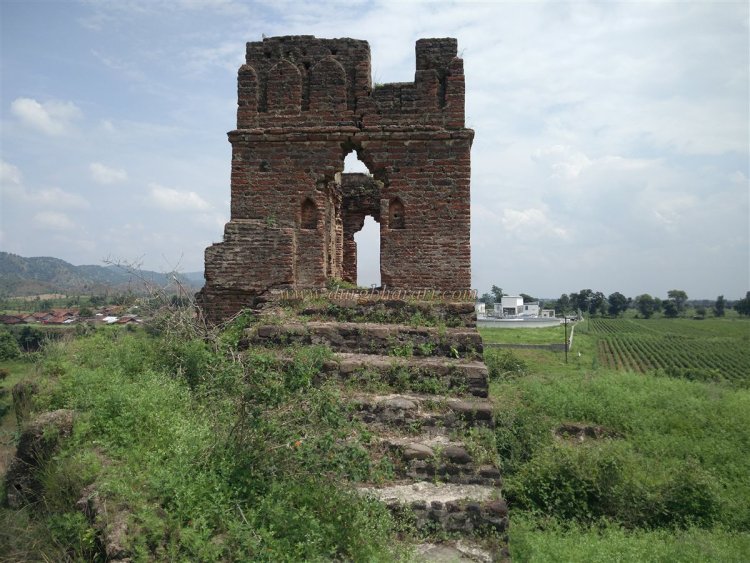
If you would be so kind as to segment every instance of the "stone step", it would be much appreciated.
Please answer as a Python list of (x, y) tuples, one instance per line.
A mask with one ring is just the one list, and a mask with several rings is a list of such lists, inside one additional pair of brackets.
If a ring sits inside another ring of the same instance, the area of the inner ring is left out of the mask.
[(448, 430), (462, 426), (481, 426), (490, 427), (494, 426), (492, 402), (486, 400), (476, 399), (438, 398), (431, 395), (403, 394), (358, 394), (349, 395), (348, 400), (356, 407), (355, 416), (367, 424), (411, 429), (424, 433), (444, 433)]
[(322, 368), (327, 375), (335, 375), (347, 382), (365, 384), (372, 379), (391, 388), (407, 389), (424, 393), (450, 393), (482, 397), (488, 397), (488, 369), (482, 361), (448, 358), (426, 357), (414, 357), (408, 358), (369, 354), (339, 353)]
[(291, 344), (308, 345), (323, 344), (338, 352), (360, 353), (402, 357), (443, 357), (482, 360), (482, 338), (475, 329), (464, 328), (413, 327), (396, 324), (310, 321), (306, 323), (260, 324), (246, 330), (242, 345), (246, 346), (250, 344), (285, 346)]
[[(495, 487), (476, 485), (463, 485), (447, 483), (417, 482), (419, 483), (398, 483), (380, 487), (362, 487), (358, 489), (361, 493), (375, 498), (383, 502), (395, 513), (412, 518), (415, 528), (419, 531), (433, 533), (437, 530), (469, 536), (488, 534), (503, 536), (507, 534), (508, 522), (508, 504), (500, 498), (500, 490)], [(500, 543), (508, 544), (506, 539)]]
[(417, 481), (424, 480), (460, 484), (467, 484), (499, 487), (503, 484), (500, 472), (495, 466), (488, 463), (477, 463), (464, 444), (450, 440), (444, 435), (424, 435), (417, 437), (386, 437), (373, 444), (374, 457), (387, 456), (395, 474), (402, 478), (407, 478)]
[(285, 301), (296, 309), (299, 315), (314, 320), (331, 320), (349, 322), (369, 322), (411, 325), (409, 326), (442, 325), (450, 328), (465, 327), (476, 327), (476, 316), (473, 302), (456, 302), (398, 299), (381, 299), (370, 296), (348, 296), (344, 292), (343, 296), (335, 294), (324, 300), (309, 300), (299, 299)]
[(499, 559), (492, 549), (488, 549), (487, 546), (473, 542), (462, 540), (450, 540), (437, 543), (429, 542), (421, 543), (415, 546), (414, 551), (414, 561), (418, 563), (491, 563)]

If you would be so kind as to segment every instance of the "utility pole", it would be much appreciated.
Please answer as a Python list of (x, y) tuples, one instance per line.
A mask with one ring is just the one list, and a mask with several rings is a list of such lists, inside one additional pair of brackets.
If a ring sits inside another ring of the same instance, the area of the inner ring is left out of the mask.
[(565, 361), (566, 365), (568, 362), (568, 347), (567, 328), (567, 324), (568, 320), (566, 315), (564, 318), (564, 339)]

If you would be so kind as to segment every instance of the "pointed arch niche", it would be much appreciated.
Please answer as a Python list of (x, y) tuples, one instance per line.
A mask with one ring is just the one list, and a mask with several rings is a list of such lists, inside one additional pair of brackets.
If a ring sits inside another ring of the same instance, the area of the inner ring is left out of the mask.
[(315, 230), (318, 226), (318, 211), (316, 206), (310, 197), (304, 199), (301, 206), (300, 223), (300, 228), (302, 229)]
[(406, 222), (404, 205), (398, 197), (391, 200), (389, 204), (389, 217), (388, 228), (392, 230), (404, 229)]

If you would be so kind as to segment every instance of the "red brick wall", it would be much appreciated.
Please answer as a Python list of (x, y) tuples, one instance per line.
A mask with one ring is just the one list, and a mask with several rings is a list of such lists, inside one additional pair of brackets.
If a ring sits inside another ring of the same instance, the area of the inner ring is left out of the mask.
[[(248, 304), (271, 287), (321, 287), (330, 278), (356, 278), (356, 257), (352, 257), (353, 230), (361, 217), (377, 209), (381, 226), (381, 281), (390, 288), (468, 289), (470, 285), (470, 150), (474, 131), (464, 128), (464, 77), (455, 39), (424, 39), (417, 41), (415, 82), (371, 87), (369, 44), (353, 39), (320, 40), (311, 36), (274, 37), (247, 44), (246, 63), (238, 72), (238, 129), (228, 134), (232, 145), (231, 216), (223, 241), (206, 250), (206, 285), (198, 296), (209, 318), (218, 320)], [(355, 149), (380, 185), (379, 202), (346, 206), (347, 191), (341, 182), (344, 156)], [(307, 199), (314, 203), (318, 218), (316, 229), (302, 228), (302, 203)], [(403, 228), (389, 228), (389, 208), (396, 199), (403, 205)]]

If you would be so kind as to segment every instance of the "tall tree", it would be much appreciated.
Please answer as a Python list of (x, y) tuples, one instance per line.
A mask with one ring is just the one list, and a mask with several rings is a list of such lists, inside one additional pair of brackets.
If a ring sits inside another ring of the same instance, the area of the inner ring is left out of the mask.
[(716, 317), (723, 317), (725, 314), (726, 301), (723, 295), (719, 295), (716, 300), (713, 307), (713, 312)]
[(740, 315), (745, 316), (750, 316), (750, 290), (746, 294), (745, 298), (742, 299), (735, 303), (734, 308)]
[(677, 305), (675, 301), (671, 299), (669, 299), (663, 302), (663, 306), (664, 316), (671, 318), (675, 318), (679, 316), (680, 312)]
[(651, 317), (657, 309), (656, 301), (651, 295), (647, 294), (643, 294), (636, 297), (635, 300), (636, 307), (643, 317), (647, 319)]
[(609, 304), (608, 309), (609, 315), (614, 317), (618, 316), (626, 310), (629, 304), (629, 300), (622, 294), (618, 292), (613, 292), (607, 299)]
[(571, 302), (569, 296), (566, 294), (562, 294), (555, 304), (556, 315), (557, 314), (565, 315), (569, 310), (570, 312)]
[(497, 302), (501, 302), (503, 295), (505, 295), (502, 288), (495, 285), (493, 285), (491, 289), (491, 292), (494, 297), (494, 301)]
[(596, 292), (591, 295), (591, 298), (589, 304), (589, 309), (588, 311), (590, 315), (602, 315), (606, 313), (607, 305), (607, 299), (605, 295), (601, 292)]
[(593, 294), (593, 291), (590, 289), (582, 289), (577, 293), (573, 293), (570, 295), (571, 303), (574, 308), (579, 310), (583, 312), (588, 312)]
[(687, 293), (682, 290), (673, 289), (668, 291), (668, 299), (673, 302), (679, 314), (683, 313), (685, 309), (685, 305), (687, 301), (688, 297)]
[(519, 293), (522, 298), (524, 303), (538, 302), (538, 299), (524, 293)]

